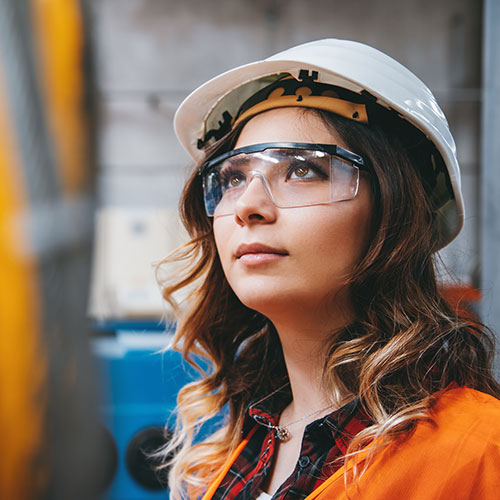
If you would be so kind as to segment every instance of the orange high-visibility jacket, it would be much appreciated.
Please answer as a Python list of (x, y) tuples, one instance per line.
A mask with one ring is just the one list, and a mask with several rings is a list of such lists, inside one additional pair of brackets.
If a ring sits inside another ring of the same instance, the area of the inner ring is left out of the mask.
[[(341, 467), (321, 485), (307, 496), (306, 500), (467, 500), (475, 499), (500, 500), (500, 401), (490, 396), (468, 388), (454, 388), (447, 391), (439, 398), (432, 411), (432, 421), (419, 423), (410, 437), (391, 445), (376, 456), (358, 482), (345, 488), (344, 478), (345, 468)], [(207, 491), (202, 500), (210, 500), (232, 464), (245, 445), (243, 440), (225, 468)], [(363, 461), (357, 465), (362, 471)]]

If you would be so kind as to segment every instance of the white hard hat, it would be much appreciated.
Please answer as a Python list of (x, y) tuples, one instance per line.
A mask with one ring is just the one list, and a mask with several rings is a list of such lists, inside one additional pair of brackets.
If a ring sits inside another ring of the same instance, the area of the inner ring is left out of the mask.
[(439, 249), (454, 239), (463, 226), (464, 210), (460, 174), (456, 153), (456, 147), (446, 119), (429, 88), (408, 69), (387, 55), (367, 45), (352, 41), (333, 39), (325, 39), (300, 45), (281, 52), (264, 60), (238, 67), (213, 78), (191, 93), (180, 105), (174, 119), (175, 131), (182, 145), (197, 162), (204, 157), (203, 149), (212, 136), (218, 139), (216, 131), (223, 128), (224, 122), (234, 119), (243, 102), (273, 82), (283, 78), (284, 74), (298, 78), (303, 70), (318, 72), (314, 75), (318, 82), (346, 89), (357, 94), (367, 93), (376, 99), (376, 103), (395, 112), (423, 133), (434, 144), (446, 167), (448, 176), (445, 183), (452, 187), (445, 195), (441, 193), (435, 221), (439, 238)]

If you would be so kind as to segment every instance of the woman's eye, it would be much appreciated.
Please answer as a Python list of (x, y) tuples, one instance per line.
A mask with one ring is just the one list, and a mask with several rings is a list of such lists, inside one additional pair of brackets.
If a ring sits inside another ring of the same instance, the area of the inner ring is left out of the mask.
[(238, 175), (232, 175), (229, 179), (227, 185), (230, 187), (236, 187), (240, 186), (243, 182), (244, 181), (243, 176), (236, 174)]
[(324, 179), (328, 177), (319, 166), (315, 166), (300, 164), (297, 164), (289, 166), (287, 175), (287, 179), (315, 180), (319, 180)]
[(224, 189), (231, 189), (241, 187), (245, 182), (245, 176), (240, 172), (227, 170), (220, 172), (220, 182)]
[(310, 171), (310, 169), (306, 167), (302, 166), (301, 166), (294, 168), (292, 171), (292, 176), (294, 175), (300, 178), (302, 178), (307, 177)]

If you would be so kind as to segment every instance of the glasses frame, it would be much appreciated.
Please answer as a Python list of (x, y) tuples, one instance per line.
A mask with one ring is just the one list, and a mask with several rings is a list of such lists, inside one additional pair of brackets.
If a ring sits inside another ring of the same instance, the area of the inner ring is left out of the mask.
[(337, 145), (327, 144), (306, 143), (284, 142), (271, 142), (267, 143), (262, 143), (246, 146), (229, 151), (203, 163), (198, 170), (198, 175), (202, 176), (209, 170), (225, 160), (232, 157), (240, 154), (244, 154), (260, 152), (270, 149), (303, 149), (324, 152), (335, 156), (354, 164), (361, 170), (369, 170), (363, 157), (357, 154), (343, 148)]
[(268, 143), (261, 143), (247, 146), (231, 150), (203, 163), (198, 170), (198, 175), (202, 177), (204, 186), (205, 182), (204, 177), (208, 172), (227, 159), (240, 154), (245, 154), (261, 152), (270, 149), (278, 149), (303, 150), (320, 151), (342, 159), (352, 164), (362, 171), (370, 171), (363, 157), (337, 145), (329, 144), (306, 143), (286, 142), (270, 142)]

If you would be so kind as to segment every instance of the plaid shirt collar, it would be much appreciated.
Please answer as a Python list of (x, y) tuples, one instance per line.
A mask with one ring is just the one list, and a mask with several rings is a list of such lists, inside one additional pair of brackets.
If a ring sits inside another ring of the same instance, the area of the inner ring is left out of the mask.
[(244, 421), (242, 434), (246, 435), (254, 425), (256, 422), (262, 425), (278, 425), (279, 418), (281, 413), (284, 409), (292, 400), (292, 395), (290, 385), (288, 383), (274, 394), (259, 400), (249, 405)]
[[(300, 455), (293, 473), (274, 494), (273, 500), (302, 500), (342, 465), (342, 458), (345, 454), (352, 437), (372, 423), (361, 408), (358, 400), (354, 400), (341, 408), (306, 425)], [(242, 435), (246, 436), (256, 426), (258, 427), (247, 445), (235, 461), (213, 497), (213, 500), (254, 500), (265, 482), (266, 476), (270, 473), (273, 458), (276, 451), (277, 440), (274, 430), (267, 425), (278, 425), (279, 415), (291, 400), (290, 388), (288, 386), (269, 397), (249, 406), (242, 430)]]

